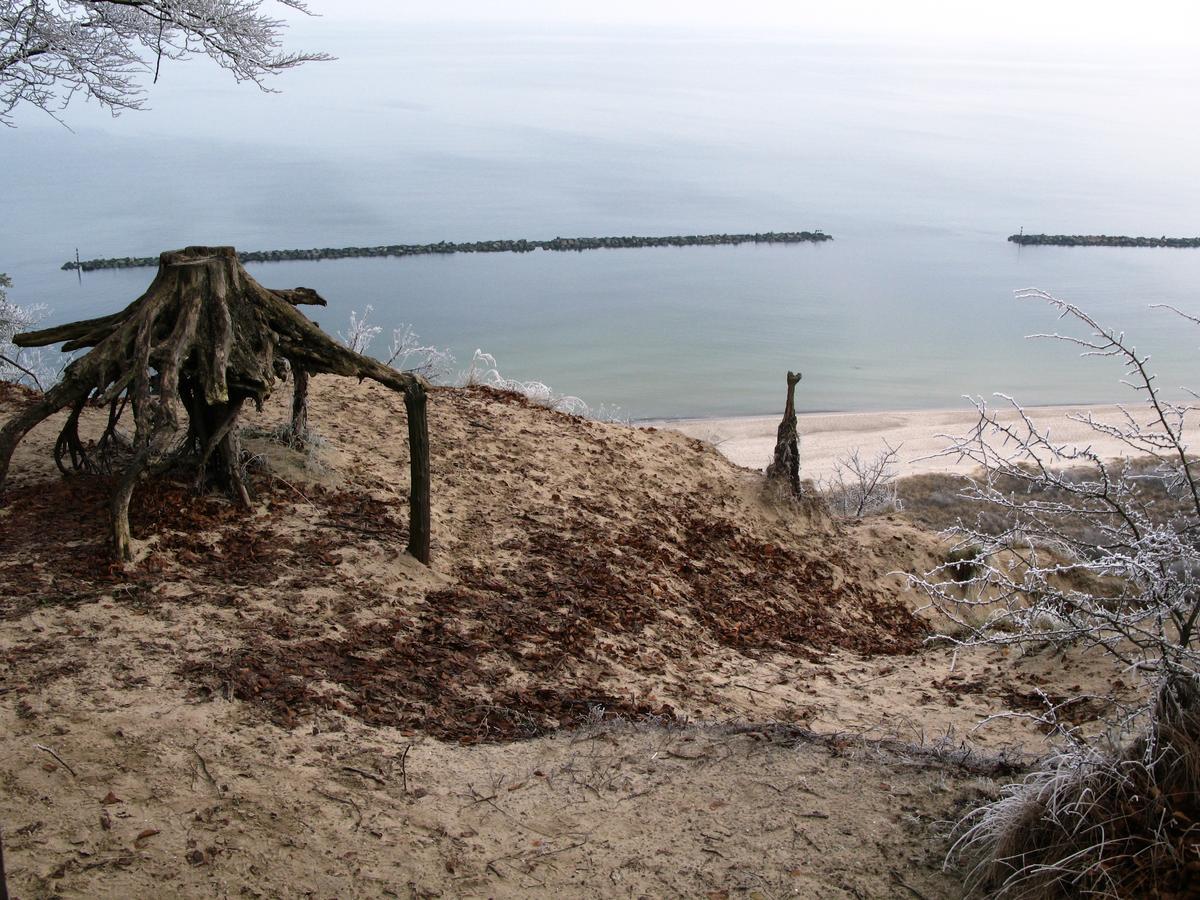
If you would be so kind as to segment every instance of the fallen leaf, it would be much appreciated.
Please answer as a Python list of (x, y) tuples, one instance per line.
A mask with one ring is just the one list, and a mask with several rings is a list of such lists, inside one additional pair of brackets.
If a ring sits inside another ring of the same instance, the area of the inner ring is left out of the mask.
[(160, 830), (152, 828), (147, 828), (140, 832), (135, 839), (135, 844), (140, 843), (160, 833)]
[(104, 805), (111, 805), (124, 802), (110, 790), (106, 795), (101, 802)]

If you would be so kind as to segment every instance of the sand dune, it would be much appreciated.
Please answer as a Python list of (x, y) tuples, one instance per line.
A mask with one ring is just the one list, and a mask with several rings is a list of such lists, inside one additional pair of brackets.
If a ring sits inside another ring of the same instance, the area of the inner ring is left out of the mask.
[[(1061, 681), (1099, 692), (1112, 678), (1106, 662), (1071, 652), (1014, 657), (925, 645), (927, 625), (898, 571), (925, 571), (945, 553), (939, 538), (894, 515), (840, 525), (817, 505), (784, 498), (701, 442), (672, 431), (639, 430), (566, 416), (484, 388), (433, 391), (430, 409), (434, 504), (433, 567), (405, 556), (407, 458), (403, 401), (376, 385), (315, 378), (309, 413), (324, 440), (314, 459), (265, 439), (288, 409), (287, 390), (246, 418), (253, 510), (245, 513), (170, 476), (147, 480), (135, 494), (132, 521), (143, 557), (126, 572), (109, 565), (105, 479), (59, 476), (49, 459), (61, 414), (19, 446), (0, 515), (0, 797), (9, 883), (19, 897), (250, 896), (578, 897), (655, 896), (957, 897), (961, 885), (942, 871), (938, 822), (981, 789), (976, 775), (955, 765), (925, 764), (855, 742), (859, 735), (938, 747), (1040, 751), (1044, 736), (1026, 720), (1008, 719), (977, 733), (976, 724), (1013, 704), (1034, 702)], [(810, 455), (817, 436), (866, 436), (867, 417), (806, 417)], [(796, 745), (797, 728), (819, 731), (832, 749)], [(104, 411), (85, 411), (84, 434), (95, 435)], [(0, 394), (0, 420), (24, 400)]]

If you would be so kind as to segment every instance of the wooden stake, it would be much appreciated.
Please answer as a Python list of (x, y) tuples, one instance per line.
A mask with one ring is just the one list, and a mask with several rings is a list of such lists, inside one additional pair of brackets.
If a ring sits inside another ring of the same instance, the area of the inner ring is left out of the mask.
[(787, 479), (793, 494), (797, 497), (801, 495), (799, 472), (799, 445), (794, 398), (795, 388), (801, 379), (801, 374), (788, 371), (787, 376), (787, 396), (784, 414), (778, 429), (773, 461), (768, 467), (766, 473), (768, 479)]

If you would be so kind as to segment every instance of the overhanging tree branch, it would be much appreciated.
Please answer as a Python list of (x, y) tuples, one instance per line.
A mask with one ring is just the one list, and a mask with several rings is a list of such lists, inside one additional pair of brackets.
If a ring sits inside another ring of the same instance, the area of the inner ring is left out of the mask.
[[(10, 124), (14, 110), (29, 105), (55, 116), (80, 90), (114, 113), (143, 107), (146, 95), (138, 79), (156, 77), (163, 58), (176, 61), (204, 55), (228, 71), (239, 81), (252, 81), (265, 91), (268, 76), (305, 63), (333, 59), (323, 52), (283, 52), (280, 37), (287, 23), (264, 13), (265, 0), (0, 0), (0, 122)], [(300, 0), (273, 0), (283, 7), (310, 15), (307, 4)]]

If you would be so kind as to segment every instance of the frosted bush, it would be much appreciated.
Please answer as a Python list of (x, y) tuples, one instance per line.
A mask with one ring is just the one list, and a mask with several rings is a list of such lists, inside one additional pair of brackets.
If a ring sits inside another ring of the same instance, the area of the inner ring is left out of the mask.
[(835, 460), (833, 475), (819, 482), (818, 487), (833, 512), (843, 518), (858, 519), (868, 515), (900, 509), (896, 464), (900, 447), (894, 448), (885, 442), (884, 448), (872, 457), (865, 457), (859, 447)]
[(17, 383), (43, 391), (57, 379), (57, 374), (47, 361), (42, 351), (16, 347), (12, 342), (14, 335), (32, 329), (46, 317), (48, 311), (44, 305), (19, 305), (8, 301), (6, 290), (12, 286), (8, 276), (0, 274), (0, 380)]
[[(1124, 367), (1123, 383), (1140, 395), (1138, 407), (1122, 407), (1116, 422), (1102, 422), (1085, 413), (1072, 417), (1098, 435), (1118, 439), (1138, 462), (1105, 460), (1090, 448), (1058, 444), (1011, 398), (1000, 394), (1001, 406), (1017, 413), (1015, 422), (1006, 421), (982, 400), (976, 400), (977, 423), (969, 434), (952, 438), (947, 454), (976, 463), (979, 474), (968, 479), (963, 498), (1002, 512), (1003, 528), (961, 524), (950, 533), (962, 544), (980, 548), (968, 582), (954, 579), (949, 562), (912, 581), (953, 626), (938, 638), (959, 646), (1010, 647), (1032, 653), (1049, 644), (1113, 657), (1133, 686), (1118, 697), (1067, 696), (1038, 712), (1008, 713), (1032, 718), (1056, 739), (1056, 751), (1034, 773), (961, 821), (954, 857), (968, 866), (972, 887), (999, 896), (1044, 897), (1068, 895), (1139, 896), (1179, 882), (1194, 856), (1194, 839), (1177, 825), (1200, 816), (1200, 549), (1200, 472), (1185, 440), (1185, 426), (1196, 407), (1166, 399), (1148, 368), (1149, 357), (1072, 304), (1040, 291), (1023, 291), (1017, 296), (1049, 303), (1064, 318), (1087, 329), (1087, 336), (1036, 335), (1080, 346), (1083, 355), (1114, 359)], [(1102, 727), (1088, 727), (1066, 713), (1084, 703), (1099, 713)], [(1159, 490), (1141, 490), (1147, 480), (1157, 481)]]
[(604, 405), (593, 408), (579, 397), (558, 393), (544, 383), (536, 380), (524, 381), (504, 377), (499, 371), (495, 357), (477, 348), (467, 369), (459, 374), (458, 384), (465, 386), (481, 385), (522, 395), (535, 404), (564, 413), (605, 421), (623, 421), (618, 407)]
[[(434, 383), (441, 383), (448, 380), (454, 368), (455, 359), (450, 350), (422, 344), (412, 325), (403, 324), (394, 330), (387, 351), (385, 364), (400, 371), (419, 375)], [(356, 311), (351, 310), (349, 326), (346, 333), (338, 332), (339, 339), (350, 349), (363, 354), (368, 353), (383, 328), (368, 321), (374, 307), (368, 304), (360, 317)]]
[(433, 383), (443, 383), (449, 379), (455, 363), (454, 355), (447, 349), (421, 344), (418, 336), (411, 325), (406, 324), (393, 330), (392, 340), (389, 346), (386, 364), (399, 370), (420, 375)]
[(383, 327), (370, 324), (368, 320), (373, 310), (373, 305), (366, 305), (360, 318), (356, 310), (351, 310), (349, 326), (346, 333), (338, 332), (339, 339), (351, 350), (360, 354), (366, 354), (371, 345), (381, 332)]

